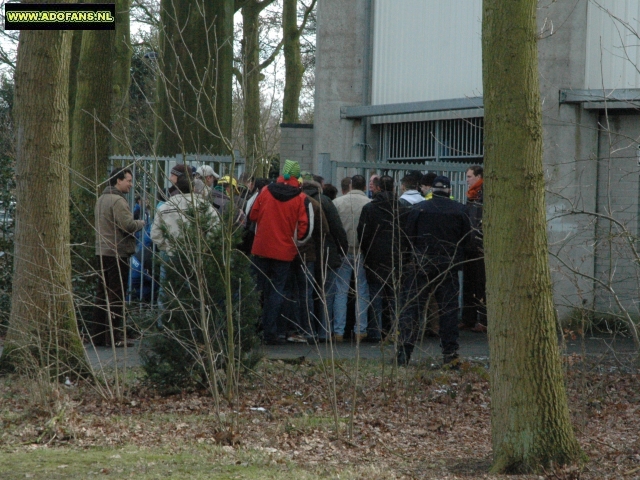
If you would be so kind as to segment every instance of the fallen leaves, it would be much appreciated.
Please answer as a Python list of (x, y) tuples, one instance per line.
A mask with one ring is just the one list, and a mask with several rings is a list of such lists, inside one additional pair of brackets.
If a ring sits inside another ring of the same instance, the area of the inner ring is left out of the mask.
[[(46, 438), (51, 448), (64, 443), (84, 448), (132, 445), (143, 447), (171, 445), (214, 445), (237, 462), (245, 462), (238, 452), (251, 450), (266, 453), (278, 464), (293, 460), (301, 465), (358, 466), (394, 473), (395, 478), (487, 478), (491, 458), (489, 385), (485, 375), (468, 368), (459, 373), (430, 372), (414, 366), (390, 376), (388, 369), (383, 377), (379, 364), (364, 362), (358, 375), (350, 364), (342, 363), (335, 378), (325, 364), (310, 362), (295, 364), (265, 361), (258, 368), (256, 374), (241, 380), (237, 402), (217, 408), (214, 400), (204, 392), (185, 393), (163, 398), (144, 385), (137, 385), (124, 402), (104, 400), (82, 384), (66, 392), (74, 397), (66, 414), (51, 425)], [(591, 459), (585, 470), (564, 469), (546, 477), (592, 479), (619, 477), (640, 478), (640, 393), (637, 373), (603, 369), (583, 370), (575, 358), (567, 377), (570, 405), (581, 444)], [(10, 381), (0, 383), (0, 398), (4, 399), (2, 406), (0, 444), (6, 448), (32, 442), (46, 431), (49, 419), (24, 407), (25, 393)], [(352, 404), (355, 378), (357, 378), (356, 405)]]

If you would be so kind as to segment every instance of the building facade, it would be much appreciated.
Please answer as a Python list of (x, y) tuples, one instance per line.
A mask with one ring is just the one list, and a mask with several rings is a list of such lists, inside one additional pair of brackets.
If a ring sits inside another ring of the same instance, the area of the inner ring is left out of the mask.
[[(548, 231), (556, 301), (561, 317), (576, 308), (638, 316), (640, 207), (640, 54), (640, 0), (577, 0), (573, 1), (540, 2), (538, 12), (539, 38), (539, 63), (544, 133), (544, 161), (548, 189), (547, 200)], [(319, 0), (317, 17), (316, 90), (312, 148), (313, 170), (335, 183), (348, 174), (388, 171), (401, 174), (403, 167), (448, 172), (463, 189), (462, 171), (469, 165), (483, 162), (483, 125), (481, 39), (482, 0)]]

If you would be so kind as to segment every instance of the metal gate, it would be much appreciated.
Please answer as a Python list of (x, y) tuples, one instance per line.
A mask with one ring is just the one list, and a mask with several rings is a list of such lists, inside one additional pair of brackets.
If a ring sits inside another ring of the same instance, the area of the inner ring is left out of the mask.
[(432, 172), (449, 177), (452, 183), (452, 194), (457, 200), (465, 204), (467, 189), (465, 175), (469, 166), (483, 163), (484, 152), (483, 133), (483, 117), (380, 124), (378, 157), (376, 162), (344, 162), (331, 160), (327, 154), (320, 154), (319, 159), (319, 169), (326, 174), (330, 171), (331, 184), (339, 185), (341, 179), (359, 173), (367, 178), (374, 174), (383, 174), (392, 176), (398, 186), (401, 178), (410, 171)]
[[(154, 211), (159, 199), (158, 190), (165, 190), (169, 185), (170, 170), (177, 164), (184, 164), (196, 168), (205, 165), (210, 166), (221, 176), (232, 174), (236, 179), (243, 173), (245, 165), (245, 159), (240, 157), (238, 151), (232, 155), (216, 155), (178, 154), (173, 157), (165, 157), (143, 156), (139, 157), (127, 156), (110, 156), (109, 173), (112, 169), (120, 167), (128, 167), (132, 172), (134, 189), (127, 196), (131, 210), (134, 211), (136, 198), (140, 197), (140, 218), (151, 220)], [(147, 255), (152, 255), (154, 259), (150, 274), (151, 280), (151, 304), (155, 303), (157, 295), (157, 286), (155, 281), (159, 268), (155, 261), (155, 244), (149, 248), (140, 248), (145, 241), (145, 233), (141, 233), (137, 247), (141, 249), (139, 258), (132, 258), (128, 286), (129, 293), (133, 288), (132, 277), (138, 276), (134, 270), (138, 269), (139, 278), (138, 299), (128, 295), (129, 300), (142, 300), (145, 280), (144, 266)]]

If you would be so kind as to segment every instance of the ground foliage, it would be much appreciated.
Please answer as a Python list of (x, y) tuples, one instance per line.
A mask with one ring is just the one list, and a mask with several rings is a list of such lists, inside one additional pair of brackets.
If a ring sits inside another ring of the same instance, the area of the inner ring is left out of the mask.
[[(327, 363), (299, 361), (291, 362), (272, 360), (262, 362), (252, 374), (241, 379), (237, 404), (223, 406), (217, 413), (212, 398), (202, 391), (163, 397), (143, 381), (135, 382), (122, 403), (103, 399), (88, 385), (55, 388), (47, 406), (33, 404), (29, 386), (14, 378), (5, 378), (0, 385), (1, 405), (0, 451), (18, 453), (37, 449), (91, 451), (98, 449), (140, 448), (148, 450), (169, 448), (169, 453), (200, 452), (202, 448), (217, 448), (217, 462), (246, 462), (248, 452), (260, 452), (264, 465), (287, 472), (292, 465), (316, 476), (338, 478), (509, 478), (487, 474), (491, 461), (489, 388), (485, 366), (465, 364), (460, 372), (431, 371), (427, 366), (412, 366), (393, 375), (388, 365), (383, 374), (379, 363), (362, 362), (358, 377), (353, 435), (348, 435), (349, 416), (352, 406), (355, 374), (353, 361), (335, 361), (335, 388), (341, 432), (335, 433)], [(517, 476), (521, 478), (575, 479), (640, 478), (640, 376), (635, 368), (622, 369), (619, 365), (589, 364), (574, 356), (569, 358), (566, 378), (573, 422), (581, 445), (591, 460), (581, 468), (567, 467), (539, 476)]]

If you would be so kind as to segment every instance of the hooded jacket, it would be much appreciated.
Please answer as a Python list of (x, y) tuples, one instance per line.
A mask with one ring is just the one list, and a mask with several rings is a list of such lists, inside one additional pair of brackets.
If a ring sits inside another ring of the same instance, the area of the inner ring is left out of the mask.
[(144, 228), (145, 220), (135, 220), (124, 194), (114, 187), (109, 186), (102, 192), (95, 205), (96, 245), (96, 255), (112, 257), (127, 257), (135, 253), (136, 247), (136, 241), (134, 233)]
[(415, 190), (408, 190), (400, 197), (399, 201), (400, 205), (404, 206), (408, 206), (417, 204), (424, 200), (424, 198), (419, 191)]
[[(301, 254), (306, 253), (307, 261), (313, 261), (318, 262), (322, 260), (329, 261), (329, 266), (336, 269), (341, 263), (340, 257), (337, 258), (337, 264), (335, 258), (331, 259), (332, 253), (336, 255), (337, 251), (328, 217), (325, 210), (325, 206), (322, 204), (321, 185), (313, 180), (308, 180), (303, 183), (303, 191), (311, 200), (314, 207), (314, 214), (316, 218), (312, 241), (299, 250)], [(335, 207), (331, 201), (327, 198), (327, 202), (333, 207), (333, 211), (342, 230), (344, 232)], [(308, 245), (312, 244), (314, 249), (313, 255), (310, 254)], [(346, 232), (344, 236), (346, 241)]]
[(212, 223), (209, 227), (216, 226), (220, 224), (219, 216), (210, 203), (197, 194), (185, 193), (187, 194), (180, 193), (173, 196), (166, 202), (157, 209), (150, 235), (152, 241), (157, 246), (159, 250), (172, 254), (182, 234), (181, 225), (187, 222), (194, 222), (196, 219), (189, 216), (189, 209), (198, 207), (203, 204), (207, 205), (207, 212), (212, 219)]
[(255, 237), (251, 253), (256, 256), (283, 261), (292, 261), (298, 253), (298, 245), (302, 245), (310, 239), (313, 233), (314, 217), (313, 209), (307, 196), (296, 186), (283, 183), (279, 179), (278, 183), (271, 184), (264, 188), (257, 197), (252, 198), (246, 208), (251, 221), (256, 223)]

